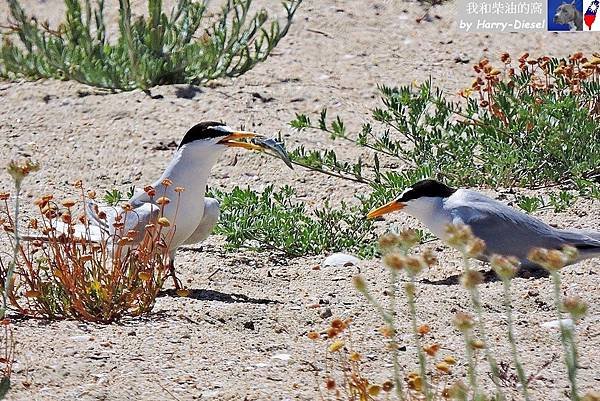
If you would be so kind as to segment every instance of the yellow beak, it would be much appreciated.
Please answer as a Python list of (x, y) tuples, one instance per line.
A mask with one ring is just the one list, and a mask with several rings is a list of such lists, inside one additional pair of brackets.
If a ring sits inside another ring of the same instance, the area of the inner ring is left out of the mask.
[(263, 151), (264, 148), (249, 142), (241, 141), (236, 141), (236, 140), (252, 138), (263, 137), (262, 135), (256, 133), (243, 131), (235, 131), (218, 142), (229, 147), (238, 147), (253, 150)]
[(404, 203), (394, 200), (382, 206), (371, 211), (367, 215), (367, 219), (373, 219), (380, 216), (396, 211), (403, 209), (406, 205)]

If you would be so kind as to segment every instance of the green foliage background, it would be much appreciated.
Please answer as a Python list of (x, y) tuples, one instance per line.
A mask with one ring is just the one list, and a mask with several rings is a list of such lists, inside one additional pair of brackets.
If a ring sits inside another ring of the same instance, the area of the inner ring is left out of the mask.
[[(332, 205), (312, 213), (299, 205), (292, 206), (293, 191), (287, 189), (278, 193), (280, 209), (270, 207), (271, 197), (277, 192), (271, 188), (261, 195), (238, 189), (228, 193), (218, 192), (214, 194), (225, 204), (265, 210), (250, 219), (231, 214), (226, 206), (217, 231), (225, 235), (232, 246), (239, 246), (248, 241), (279, 243), (278, 248), (291, 255), (343, 251), (356, 252), (364, 256), (373, 255), (373, 225), (364, 219), (367, 211), (392, 199), (413, 183), (424, 178), (434, 178), (455, 186), (482, 187), (556, 188), (547, 196), (521, 196), (516, 200), (519, 206), (530, 213), (545, 206), (563, 212), (580, 196), (600, 199), (600, 78), (598, 73), (582, 83), (579, 91), (573, 91), (571, 83), (561, 75), (554, 73), (560, 61), (555, 59), (548, 63), (547, 77), (554, 84), (542, 90), (533, 84), (538, 78), (528, 69), (521, 70), (508, 81), (500, 81), (493, 91), (494, 111), (474, 95), (459, 102), (428, 82), (398, 87), (379, 86), (382, 105), (372, 110), (371, 121), (352, 131), (340, 117), (329, 118), (326, 108), (315, 118), (299, 113), (290, 125), (305, 135), (319, 132), (371, 151), (371, 159), (344, 160), (334, 149), (306, 149), (303, 145), (289, 151), (295, 165), (370, 187), (371, 194), (357, 198), (358, 207)], [(296, 238), (293, 231), (277, 229), (289, 225), (289, 221), (304, 221), (306, 232)], [(385, 165), (401, 165), (400, 169), (384, 168)], [(332, 225), (331, 219), (349, 224)]]
[(269, 21), (269, 15), (262, 9), (250, 16), (251, 0), (226, 0), (213, 22), (208, 22), (207, 1), (179, 0), (169, 14), (163, 12), (162, 0), (148, 0), (147, 17), (133, 17), (129, 0), (119, 0), (119, 27), (117, 40), (109, 40), (104, 17), (104, 0), (98, 0), (94, 6), (90, 0), (65, 0), (66, 12), (64, 20), (57, 29), (52, 29), (47, 22), (40, 22), (26, 13), (17, 0), (8, 0), (12, 24), (5, 33), (0, 53), (0, 76), (10, 79), (21, 78), (31, 79), (48, 78), (74, 80), (93, 86), (110, 89), (131, 90), (138, 88), (146, 90), (157, 85), (180, 83), (199, 85), (216, 78), (240, 76), (267, 58), (278, 43), (287, 33), (295, 13), (303, 0), (291, 0), (282, 2), (286, 16), (282, 25), (276, 20)]

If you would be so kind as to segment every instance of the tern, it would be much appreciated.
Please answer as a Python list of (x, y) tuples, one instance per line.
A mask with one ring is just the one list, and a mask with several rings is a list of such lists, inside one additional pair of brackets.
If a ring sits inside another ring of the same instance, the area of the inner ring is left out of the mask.
[[(175, 275), (174, 266), (175, 255), (178, 248), (183, 245), (199, 243), (207, 238), (218, 221), (220, 208), (217, 200), (206, 196), (207, 181), (212, 168), (221, 154), (228, 148), (235, 147), (260, 151), (272, 150), (291, 167), (290, 162), (283, 148), (273, 141), (253, 132), (237, 131), (220, 122), (206, 121), (198, 124), (189, 129), (181, 141), (172, 159), (160, 177), (152, 186), (157, 194), (173, 201), (164, 206), (163, 215), (175, 228), (169, 241), (169, 266), (176, 288), (180, 288), (181, 284)], [(89, 223), (87, 226), (79, 225), (73, 227), (57, 221), (56, 230), (64, 232), (74, 230), (74, 235), (93, 242), (99, 242), (115, 234), (114, 224), (117, 219), (125, 222), (124, 232), (131, 230), (143, 233), (146, 225), (157, 221), (160, 211), (157, 200), (144, 191), (138, 190), (127, 202), (130, 207), (126, 210), (120, 207), (101, 206), (91, 200), (87, 201), (85, 208)]]
[(538, 265), (528, 260), (528, 255), (533, 248), (559, 249), (568, 245), (575, 247), (579, 253), (575, 263), (581, 260), (600, 256), (600, 231), (584, 230), (567, 230), (555, 228), (534, 217), (528, 215), (473, 190), (467, 189), (456, 189), (434, 180), (424, 180), (415, 183), (394, 200), (369, 212), (367, 218), (372, 219), (394, 211), (401, 210), (416, 218), (441, 240), (447, 241), (448, 237), (447, 228), (448, 224), (463, 224), (470, 227), (474, 235), (485, 242), (486, 250), (481, 259), (485, 261), (493, 254), (517, 257), (525, 269), (538, 269)]

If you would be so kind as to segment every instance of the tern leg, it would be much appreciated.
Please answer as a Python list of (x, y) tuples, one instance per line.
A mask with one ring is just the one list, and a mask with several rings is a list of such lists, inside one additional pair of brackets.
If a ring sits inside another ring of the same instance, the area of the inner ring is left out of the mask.
[(183, 286), (180, 280), (176, 275), (176, 272), (174, 266), (174, 261), (170, 261), (169, 264), (169, 266), (170, 274), (173, 280), (174, 284), (175, 290), (179, 290), (183, 288)]
[(182, 283), (176, 275), (176, 273), (174, 263), (175, 255), (175, 251), (173, 251), (170, 256), (169, 259), (169, 273), (173, 280), (174, 286), (176, 291), (177, 290), (184, 288), (183, 287)]

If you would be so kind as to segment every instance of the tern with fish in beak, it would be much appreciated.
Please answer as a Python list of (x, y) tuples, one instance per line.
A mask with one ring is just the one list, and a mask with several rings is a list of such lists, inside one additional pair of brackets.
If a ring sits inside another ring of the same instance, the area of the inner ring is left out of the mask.
[[(95, 242), (104, 241), (115, 235), (115, 222), (120, 221), (125, 223), (124, 231), (144, 232), (144, 227), (157, 222), (159, 218), (165, 218), (173, 228), (171, 237), (168, 242), (170, 270), (177, 289), (182, 287), (175, 275), (174, 262), (177, 249), (182, 245), (198, 243), (206, 239), (218, 221), (220, 210), (218, 200), (205, 196), (208, 179), (212, 168), (221, 154), (228, 148), (233, 147), (265, 152), (281, 159), (291, 168), (291, 163), (285, 150), (279, 142), (252, 132), (237, 131), (220, 122), (205, 121), (198, 124), (189, 129), (181, 141), (172, 159), (160, 177), (152, 186), (151, 193), (156, 193), (156, 198), (145, 191), (138, 190), (127, 202), (127, 208), (108, 206), (101, 206), (91, 200), (86, 203), (85, 210), (89, 223), (87, 227), (83, 225), (70, 226), (57, 220), (55, 228), (59, 231), (75, 230), (74, 235), (88, 241)], [(164, 206), (163, 214), (159, 216), (161, 208), (159, 202)]]

